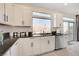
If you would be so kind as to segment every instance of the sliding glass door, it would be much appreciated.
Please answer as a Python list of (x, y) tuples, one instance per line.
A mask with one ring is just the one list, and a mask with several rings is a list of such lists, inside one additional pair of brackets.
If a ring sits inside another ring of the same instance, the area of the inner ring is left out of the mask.
[(72, 29), (74, 29), (73, 25), (75, 24), (73, 23), (69, 23), (69, 41), (73, 41), (74, 40), (73, 37), (74, 37), (73, 34), (74, 30)]
[(67, 34), (68, 34), (68, 29), (69, 25), (68, 27), (68, 22), (64, 22), (63, 29), (64, 33)]
[(73, 35), (74, 31), (74, 22), (70, 22), (64, 21), (64, 26), (63, 27), (65, 35), (66, 33), (69, 37), (68, 41), (70, 41), (68, 42), (75, 40), (73, 39), (74, 35), (73, 37), (74, 33)]

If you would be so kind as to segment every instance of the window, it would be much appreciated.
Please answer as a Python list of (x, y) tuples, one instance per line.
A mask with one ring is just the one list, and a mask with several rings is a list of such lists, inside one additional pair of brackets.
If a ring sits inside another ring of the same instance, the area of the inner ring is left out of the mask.
[(68, 32), (68, 22), (64, 22), (63, 26), (63, 30), (66, 35)]
[(68, 42), (69, 40), (69, 42), (74, 40), (74, 31), (75, 19), (68, 18), (64, 18), (63, 26), (63, 30), (65, 34), (68, 34), (69, 38)]
[(71, 30), (73, 30), (72, 26), (73, 28), (75, 21), (75, 19), (68, 18), (64, 17), (63, 20), (64, 20), (63, 25), (63, 29), (64, 33), (69, 33), (69, 31), (70, 31), (74, 32)]
[[(50, 33), (51, 31), (51, 20), (49, 18), (49, 15), (44, 13), (37, 13), (33, 12), (33, 15), (38, 17), (34, 17), (32, 18), (33, 20), (33, 34), (46, 33)], [(47, 17), (48, 17), (48, 18), (44, 18)], [(41, 16), (39, 17), (37, 16)]]

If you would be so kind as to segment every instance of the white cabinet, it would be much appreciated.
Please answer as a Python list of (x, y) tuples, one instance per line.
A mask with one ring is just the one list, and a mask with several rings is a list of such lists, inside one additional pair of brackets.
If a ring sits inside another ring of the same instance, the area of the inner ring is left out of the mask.
[(7, 3), (9, 4), (5, 4), (5, 18), (9, 25), (11, 25), (15, 24), (14, 21), (14, 4)]
[(47, 45), (47, 41), (45, 37), (41, 37), (40, 42), (41, 46), (40, 50), (41, 48), (41, 53), (44, 53), (48, 50)]
[[(7, 24), (17, 26), (32, 26), (32, 8), (33, 7), (29, 6), (25, 5), (27, 6), (15, 4), (7, 3), (9, 4), (0, 4), (0, 22), (4, 22), (4, 20), (6, 25)], [(4, 13), (5, 14), (5, 21), (4, 19)]]
[(32, 8), (30, 7), (24, 7), (24, 15), (23, 16), (24, 26), (32, 26)]
[(19, 40), (15, 42), (11, 48), (11, 56), (19, 56), (20, 54), (20, 43), (19, 45), (20, 41)]
[(16, 3), (14, 8), (15, 12), (14, 18), (15, 22), (15, 26), (32, 26), (32, 8), (30, 7), (20, 5), (16, 5)]
[(53, 51), (55, 48), (55, 36), (50, 36), (48, 37), (47, 38), (48, 43), (47, 41), (48, 46), (47, 44), (48, 51)]
[(11, 48), (11, 56), (18, 56), (18, 46), (17, 45), (13, 45)]
[(14, 25), (17, 26), (22, 26), (22, 22), (23, 18), (22, 20), (23, 14), (23, 7), (18, 5), (14, 5)]
[(23, 38), (19, 38), (12, 46), (8, 52), (3, 55), (19, 56), (26, 56), (35, 55), (39, 55), (46, 52), (53, 51), (55, 48), (55, 37), (53, 36), (48, 36), (46, 37), (37, 37)]
[(39, 48), (41, 48), (40, 44), (41, 46), (40, 41), (41, 40), (40, 37), (35, 37), (33, 41), (34, 41), (34, 45), (33, 50), (34, 55), (39, 55), (41, 53), (41, 49)]
[(34, 55), (33, 50), (34, 45), (34, 41), (32, 39), (28, 38), (19, 38), (18, 41), (14, 42), (16, 43), (11, 47), (11, 56), (25, 56)]
[(55, 37), (53, 36), (50, 36), (46, 37), (41, 37), (41, 43), (40, 41), (41, 45), (41, 53), (50, 52), (48, 51), (53, 51), (55, 48)]
[(4, 21), (4, 4), (2, 3), (0, 3), (0, 21)]
[(40, 37), (32, 37), (30, 38), (21, 38), (19, 39), (21, 44), (20, 45), (21, 47), (19, 51), (22, 53), (18, 53), (23, 56), (35, 55), (39, 55), (41, 53), (40, 46)]
[(23, 56), (33, 55), (34, 54), (33, 51), (34, 43), (32, 39), (28, 38), (24, 38), (22, 39), (24, 42), (22, 47), (23, 51), (23, 55), (22, 53)]
[(62, 27), (63, 25), (63, 14), (59, 13), (54, 13), (54, 19), (53, 24), (54, 22), (54, 27)]
[(22, 48), (23, 49), (22, 54), (23, 56), (32, 55), (39, 55), (46, 52), (53, 51), (55, 48), (55, 37), (53, 36), (49, 36), (47, 37), (34, 37), (28, 38), (24, 38), (20, 39), (23, 41), (21, 41), (23, 45)]

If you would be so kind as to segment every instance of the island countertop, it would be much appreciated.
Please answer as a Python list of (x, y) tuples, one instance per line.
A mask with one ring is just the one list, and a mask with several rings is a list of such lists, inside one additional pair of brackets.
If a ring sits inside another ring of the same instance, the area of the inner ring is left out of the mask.
[(11, 47), (14, 43), (14, 41), (15, 43), (17, 39), (8, 39), (4, 40), (4, 42), (2, 46), (0, 43), (0, 56), (1, 56)]

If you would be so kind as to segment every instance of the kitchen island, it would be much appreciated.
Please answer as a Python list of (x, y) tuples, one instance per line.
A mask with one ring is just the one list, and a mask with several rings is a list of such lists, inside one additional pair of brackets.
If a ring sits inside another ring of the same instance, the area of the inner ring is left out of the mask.
[(14, 39), (10, 39), (6, 41), (2, 47), (2, 49), (0, 46), (1, 51), (0, 49), (0, 55), (7, 56), (26, 56), (35, 55), (39, 55), (52, 51), (54, 51), (55, 47), (55, 36), (35, 36), (33, 37), (22, 38)]

